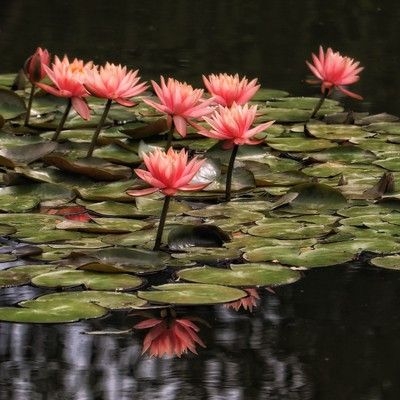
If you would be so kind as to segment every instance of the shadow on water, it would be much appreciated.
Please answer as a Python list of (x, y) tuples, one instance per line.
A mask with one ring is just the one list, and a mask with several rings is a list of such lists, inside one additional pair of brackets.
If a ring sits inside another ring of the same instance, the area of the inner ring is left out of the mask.
[(142, 335), (138, 332), (117, 336), (86, 335), (81, 333), (110, 327), (127, 330), (135, 321), (123, 313), (117, 313), (105, 320), (63, 325), (0, 324), (0, 399), (20, 398), (29, 399), (162, 399), (358, 399), (397, 399), (400, 394), (398, 379), (400, 369), (395, 356), (400, 350), (398, 338), (400, 333), (399, 303), (400, 279), (397, 273), (373, 270), (364, 265), (360, 267), (337, 267), (309, 271), (303, 279), (292, 285), (276, 289), (276, 295), (266, 292), (262, 297), (262, 303), (252, 313), (238, 312), (222, 306), (194, 309), (187, 312), (207, 320), (211, 327), (202, 327), (199, 333), (207, 347), (198, 349), (199, 355), (185, 355), (181, 358), (159, 359), (141, 355)]

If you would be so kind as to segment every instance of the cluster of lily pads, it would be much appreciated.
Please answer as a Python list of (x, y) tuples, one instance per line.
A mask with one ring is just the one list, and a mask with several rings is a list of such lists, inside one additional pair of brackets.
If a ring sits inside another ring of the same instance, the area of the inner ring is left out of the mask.
[(169, 252), (153, 251), (152, 245), (163, 200), (158, 194), (147, 197), (131, 197), (125, 191), (142, 186), (132, 170), (142, 163), (141, 153), (150, 147), (163, 147), (168, 128), (162, 115), (139, 98), (134, 109), (116, 105), (109, 111), (92, 157), (86, 157), (87, 148), (103, 113), (104, 100), (91, 98), (92, 118), (87, 122), (71, 112), (56, 142), (51, 140), (64, 114), (66, 101), (38, 90), (33, 99), (29, 126), (24, 123), (29, 88), (10, 89), (15, 80), (15, 74), (0, 75), (0, 233), (1, 237), (0, 260), (6, 268), (0, 271), (0, 288), (30, 284), (47, 290), (37, 298), (0, 308), (0, 321), (58, 323), (103, 316), (113, 310), (145, 310), (156, 306), (195, 305), (229, 303), (249, 296), (244, 289), (277, 286), (294, 282), (301, 277), (299, 270), (343, 264), (355, 260), (362, 254), (370, 254), (370, 263), (377, 267), (400, 269), (400, 196), (397, 191), (400, 167), (400, 123), (397, 117), (384, 114), (346, 113), (338, 101), (325, 99), (314, 120), (304, 127), (317, 102), (316, 98), (294, 97), (282, 90), (260, 89), (249, 103), (258, 105), (258, 124), (273, 120), (277, 122), (256, 137), (263, 142), (256, 146), (241, 145), (238, 149), (232, 180), (233, 201), (223, 202), (229, 153), (216, 139), (200, 136), (190, 126), (185, 137), (173, 135), (173, 148), (186, 148), (205, 157), (208, 161), (202, 172), (212, 183), (201, 191), (176, 195), (171, 200), (163, 241), (168, 244)]

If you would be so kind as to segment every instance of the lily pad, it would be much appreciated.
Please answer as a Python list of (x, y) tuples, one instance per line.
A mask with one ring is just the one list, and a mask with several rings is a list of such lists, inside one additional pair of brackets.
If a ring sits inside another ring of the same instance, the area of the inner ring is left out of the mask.
[(62, 298), (57, 298), (51, 301), (43, 302), (33, 300), (25, 303), (25, 305), (21, 307), (0, 307), (0, 320), (9, 322), (28, 323), (63, 323), (79, 321), (83, 319), (100, 318), (108, 313), (107, 309), (93, 303), (79, 301), (73, 302), (71, 301), (67, 302)]
[(26, 112), (26, 108), (24, 100), (14, 92), (6, 88), (0, 87), (0, 115), (5, 119), (12, 119), (18, 117)]
[(292, 283), (300, 278), (299, 272), (290, 269), (276, 264), (264, 264), (256, 263), (250, 264), (231, 265), (229, 269), (220, 268), (216, 268), (208, 266), (183, 269), (176, 273), (182, 279), (193, 282), (211, 284), (217, 284), (229, 286), (249, 287), (256, 286), (274, 286)]
[(42, 274), (37, 276), (32, 279), (32, 283), (37, 286), (42, 287), (54, 288), (83, 286), (88, 289), (97, 290), (111, 290), (120, 291), (138, 289), (144, 282), (138, 277), (126, 274), (109, 274), (78, 270), (63, 270)]
[(19, 266), (3, 270), (0, 271), (0, 288), (24, 285), (30, 283), (31, 279), (35, 276), (52, 271), (52, 270), (56, 269), (56, 266), (46, 265), (26, 265), (22, 266)]
[(88, 291), (74, 291), (54, 293), (44, 295), (32, 300), (21, 302), (19, 305), (26, 307), (34, 303), (42, 303), (58, 301), (63, 301), (67, 304), (80, 302), (85, 303), (93, 303), (105, 308), (112, 310), (125, 310), (141, 308), (143, 306), (147, 303), (145, 300), (139, 298), (134, 294), (129, 293), (113, 292), (90, 290)]
[(223, 303), (234, 301), (246, 296), (246, 292), (240, 289), (219, 285), (195, 283), (172, 283), (152, 287), (153, 290), (147, 291), (138, 291), (138, 297), (154, 303), (182, 305), (205, 305)]
[(372, 258), (370, 261), (371, 264), (377, 267), (394, 270), (400, 270), (400, 255), (396, 254), (397, 255), (391, 255), (379, 257)]

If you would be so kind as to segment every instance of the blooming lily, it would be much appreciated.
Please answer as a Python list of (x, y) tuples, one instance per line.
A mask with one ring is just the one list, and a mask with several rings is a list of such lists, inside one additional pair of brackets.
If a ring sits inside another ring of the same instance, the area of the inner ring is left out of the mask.
[(166, 83), (163, 76), (161, 76), (161, 86), (152, 80), (152, 85), (160, 102), (156, 102), (149, 99), (144, 99), (144, 102), (162, 113), (167, 115), (167, 125), (169, 129), (169, 137), (166, 149), (168, 149), (172, 139), (172, 135), (175, 129), (184, 138), (187, 133), (187, 123), (190, 118), (199, 118), (213, 111), (209, 106), (214, 102), (212, 98), (206, 100), (202, 98), (203, 94), (203, 89), (195, 89), (190, 85), (178, 81), (169, 77)]
[(342, 55), (338, 52), (335, 52), (329, 47), (325, 53), (321, 45), (320, 47), (318, 56), (312, 53), (313, 64), (307, 61), (305, 62), (317, 79), (317, 81), (312, 80), (311, 83), (316, 83), (321, 82), (321, 90), (323, 94), (326, 90), (328, 95), (335, 87), (345, 94), (361, 101), (361, 96), (346, 89), (342, 86), (356, 83), (359, 79), (358, 75), (363, 69), (363, 67), (359, 67), (360, 63), (351, 58)]
[(29, 98), (28, 102), (27, 111), (25, 118), (25, 125), (27, 125), (29, 121), (32, 105), (33, 97), (36, 85), (36, 83), (43, 79), (46, 75), (46, 72), (44, 66), (48, 66), (50, 63), (50, 55), (47, 49), (43, 49), (38, 47), (33, 55), (30, 56), (26, 61), (24, 65), (24, 71), (27, 77), (31, 83), (31, 89)]
[(220, 75), (210, 74), (208, 77), (202, 76), (204, 84), (211, 95), (213, 96), (215, 103), (225, 106), (230, 107), (235, 103), (241, 106), (251, 99), (260, 87), (257, 83), (257, 79), (254, 79), (249, 82), (245, 76), (241, 80), (238, 74), (233, 75), (229, 75), (225, 73), (218, 74)]
[(231, 195), (231, 191), (232, 175), (235, 158), (238, 150), (239, 145), (247, 144), (250, 145), (261, 143), (263, 140), (254, 139), (254, 136), (270, 127), (274, 122), (273, 120), (253, 127), (257, 111), (257, 105), (251, 106), (247, 104), (242, 106), (233, 103), (231, 107), (224, 107), (220, 106), (210, 117), (204, 116), (203, 118), (212, 128), (208, 130), (201, 126), (192, 123), (197, 129), (200, 134), (212, 138), (225, 141), (224, 148), (233, 148), (230, 159), (227, 173), (225, 197), (226, 201), (230, 201)]
[(206, 346), (198, 335), (199, 327), (192, 321), (190, 317), (186, 318), (177, 318), (173, 316), (168, 316), (159, 318), (150, 318), (138, 323), (133, 327), (136, 329), (150, 329), (144, 338), (142, 354), (148, 352), (150, 356), (158, 357), (169, 356), (175, 356), (180, 357), (189, 351), (197, 355), (196, 344), (206, 348)]
[(138, 75), (138, 70), (134, 71), (128, 70), (126, 66), (116, 65), (108, 62), (99, 68), (93, 68), (88, 71), (84, 83), (85, 88), (94, 96), (101, 98), (108, 99), (101, 118), (92, 138), (87, 155), (88, 157), (92, 155), (98, 136), (110, 109), (112, 100), (124, 106), (129, 107), (136, 105), (130, 98), (138, 95), (148, 88), (145, 82), (139, 83), (140, 78)]
[(38, 86), (49, 93), (59, 97), (64, 97), (69, 99), (69, 102), (55, 134), (52, 140), (56, 140), (65, 122), (71, 107), (72, 106), (75, 110), (83, 119), (88, 120), (90, 117), (90, 111), (85, 97), (89, 95), (83, 84), (85, 80), (87, 71), (93, 67), (93, 63), (89, 62), (85, 64), (82, 60), (75, 59), (71, 63), (66, 55), (61, 61), (56, 55), (52, 68), (45, 66), (43, 66), (49, 78), (51, 79), (55, 86), (51, 86), (44, 83), (37, 83)]
[(200, 160), (196, 157), (189, 161), (187, 152), (183, 149), (179, 152), (169, 147), (168, 152), (158, 149), (156, 149), (150, 153), (143, 156), (144, 163), (147, 168), (147, 171), (139, 168), (134, 170), (137, 175), (152, 187), (136, 190), (128, 190), (127, 194), (134, 196), (141, 196), (160, 191), (166, 196), (164, 202), (155, 243), (154, 250), (158, 250), (160, 246), (162, 234), (169, 205), (170, 197), (175, 195), (179, 190), (186, 191), (200, 190), (210, 183), (206, 183), (196, 184), (191, 182), (203, 164), (205, 160)]

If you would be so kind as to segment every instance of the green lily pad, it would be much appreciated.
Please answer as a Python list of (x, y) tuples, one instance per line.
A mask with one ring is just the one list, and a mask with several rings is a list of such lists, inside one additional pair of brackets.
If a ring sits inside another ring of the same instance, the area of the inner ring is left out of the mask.
[(400, 270), (400, 255), (396, 254), (397, 255), (391, 255), (380, 257), (371, 258), (370, 263), (373, 265), (377, 267), (394, 270)]
[(31, 300), (30, 302), (26, 302), (26, 306), (20, 307), (0, 307), (0, 320), (9, 322), (26, 323), (60, 323), (75, 322), (83, 319), (100, 318), (108, 313), (107, 309), (93, 303), (79, 301), (73, 302), (67, 302), (62, 298), (57, 298), (52, 301), (43, 302)]
[(67, 304), (80, 302), (85, 303), (92, 303), (111, 310), (125, 310), (141, 308), (143, 306), (147, 303), (145, 300), (139, 298), (134, 294), (129, 293), (113, 292), (91, 290), (87, 291), (74, 291), (53, 293), (44, 295), (32, 300), (21, 302), (19, 305), (26, 307), (34, 303), (42, 303), (58, 301), (63, 301)]
[(19, 266), (3, 270), (0, 271), (0, 288), (24, 285), (30, 283), (31, 278), (33, 277), (56, 269), (56, 266), (44, 265), (25, 265), (23, 266)]
[(83, 286), (88, 289), (97, 290), (112, 290), (119, 291), (136, 289), (143, 284), (143, 280), (138, 277), (126, 274), (109, 274), (78, 270), (63, 270), (42, 274), (37, 276), (32, 279), (32, 283), (37, 286), (54, 288)]
[(127, 179), (131, 177), (132, 173), (132, 169), (128, 167), (110, 163), (99, 158), (89, 157), (91, 158), (74, 159), (70, 159), (61, 154), (53, 153), (51, 155), (47, 155), (44, 160), (47, 164), (55, 166), (64, 171), (80, 174), (90, 177), (97, 180), (106, 181), (115, 181), (121, 179)]
[(267, 138), (266, 142), (269, 146), (275, 150), (287, 152), (304, 152), (319, 151), (331, 148), (338, 146), (337, 144), (329, 140), (323, 139), (319, 139), (311, 140), (305, 137), (280, 137), (276, 138)]
[(0, 115), (5, 119), (12, 119), (18, 117), (26, 112), (26, 108), (24, 100), (14, 92), (6, 88), (0, 87)]
[(193, 282), (209, 284), (217, 284), (229, 286), (249, 287), (256, 286), (274, 286), (292, 283), (300, 278), (300, 273), (276, 264), (250, 264), (230, 265), (230, 269), (216, 268), (208, 266), (183, 269), (177, 272), (178, 277), (185, 280)]
[(181, 305), (203, 305), (223, 303), (234, 301), (246, 296), (246, 292), (240, 289), (219, 285), (195, 283), (173, 283), (156, 286), (153, 286), (151, 291), (138, 291), (138, 297), (155, 303)]

